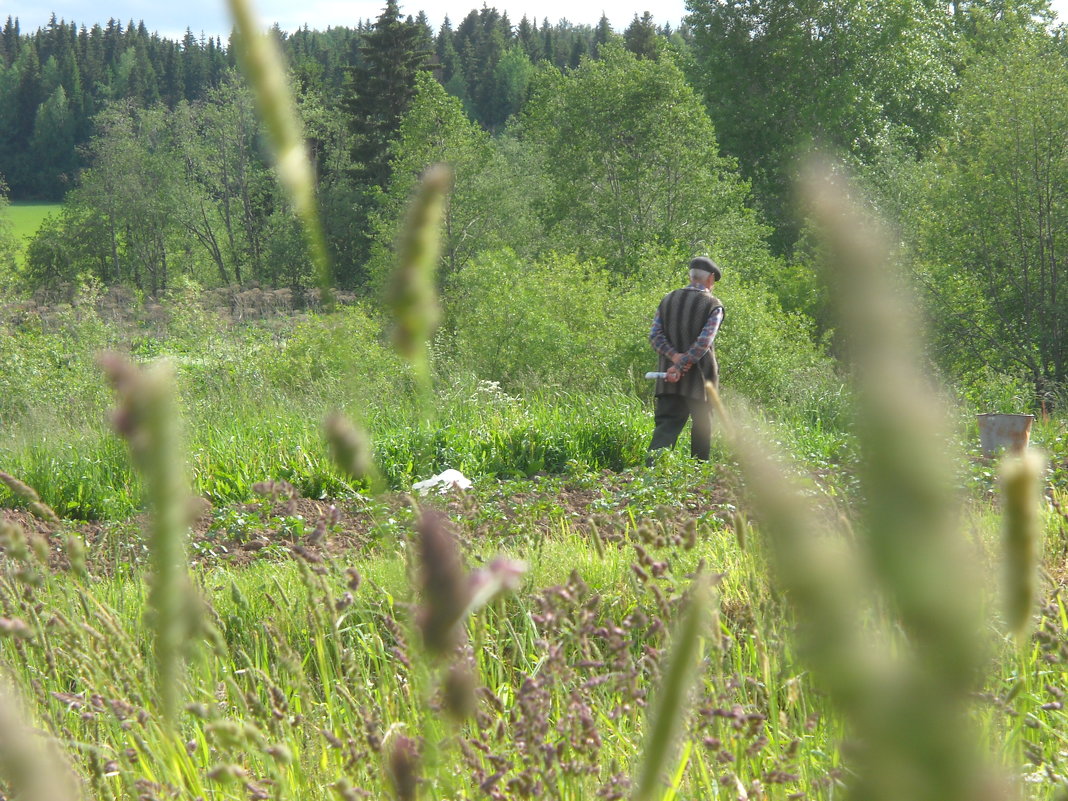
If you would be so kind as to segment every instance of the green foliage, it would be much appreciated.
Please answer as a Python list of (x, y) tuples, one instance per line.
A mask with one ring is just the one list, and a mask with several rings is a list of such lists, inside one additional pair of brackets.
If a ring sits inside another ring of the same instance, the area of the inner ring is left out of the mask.
[(494, 96), (496, 100), (498, 125), (502, 124), (521, 110), (526, 101), (529, 88), (535, 74), (535, 68), (530, 59), (519, 45), (512, 45), (503, 53), (494, 70), (495, 86)]
[(372, 28), (360, 41), (343, 102), (352, 134), (352, 159), (354, 167), (363, 182), (370, 186), (384, 188), (389, 180), (389, 146), (414, 95), (416, 76), (425, 66), (429, 54), (420, 25), (401, 18), (396, 0), (387, 0), (386, 6)]
[(67, 406), (66, 418), (68, 422), (92, 420), (102, 413), (106, 396), (99, 372), (93, 363), (93, 353), (114, 341), (96, 311), (92, 283), (88, 282), (71, 305), (62, 305), (52, 314), (18, 323), (8, 319), (0, 319), (0, 408), (0, 424), (8, 434), (13, 434), (21, 420), (42, 410), (41, 398), (49, 398), (55, 409)]
[(718, 154), (714, 127), (696, 94), (670, 59), (642, 60), (615, 43), (601, 48), (601, 61), (587, 60), (567, 75), (546, 71), (539, 76), (519, 128), (521, 139), (538, 150), (550, 187), (543, 214), (556, 246), (572, 250), (584, 258), (602, 259), (629, 273), (637, 269), (645, 247), (676, 247), (693, 252), (703, 248), (721, 249), (728, 242), (746, 242), (759, 249), (763, 230), (745, 204), (747, 189), (734, 173), (732, 163)]
[(0, 180), (0, 288), (9, 287), (13, 282), (17, 265), (17, 259), (19, 251), (18, 235), (15, 223), (12, 218), (5, 185)]
[(172, 107), (184, 100), (200, 100), (208, 87), (216, 84), (233, 61), (217, 38), (199, 39), (190, 32), (181, 40), (163, 39), (144, 26), (109, 19), (107, 25), (60, 20), (54, 14), (48, 24), (25, 36), (16, 25), (6, 27), (6, 45), (0, 56), (0, 167), (0, 173), (10, 181), (17, 199), (59, 200), (73, 184), (77, 170), (85, 164), (77, 148), (87, 142), (91, 129), (90, 121), (109, 101), (124, 100), (146, 105), (162, 100)]
[(606, 272), (570, 256), (550, 256), (529, 264), (509, 250), (479, 256), (449, 282), (446, 292), (448, 337), (445, 341), (444, 359), (485, 379), (501, 382), (506, 389), (534, 388), (548, 384), (579, 390), (618, 388), (635, 365), (621, 363), (617, 356), (627, 352), (627, 343), (641, 335), (645, 320), (633, 318), (630, 304), (620, 302)]
[(787, 250), (800, 232), (791, 207), (791, 185), (796, 157), (811, 140), (838, 147), (865, 163), (897, 139), (905, 140), (914, 153), (923, 152), (942, 131), (950, 116), (950, 99), (956, 83), (957, 49), (951, 15), (943, 4), (908, 0), (882, 0), (872, 3), (819, 2), (803, 4), (777, 0), (749, 0), (737, 3), (696, 0), (689, 6), (695, 53), (693, 80), (707, 100), (724, 152), (736, 158), (775, 227), (778, 250)]
[(75, 121), (65, 89), (59, 84), (50, 96), (37, 110), (33, 136), (30, 141), (28, 156), (35, 165), (34, 183), (32, 191), (33, 196), (49, 198), (60, 197), (73, 181), (76, 163), (74, 146), (75, 138)]
[[(571, 390), (601, 392), (625, 387), (646, 395), (652, 388), (640, 377), (655, 364), (647, 336), (654, 312), (663, 294), (686, 283), (685, 259), (675, 254), (646, 253), (646, 266), (632, 279), (620, 280), (619, 275), (569, 256), (551, 255), (530, 263), (507, 251), (482, 255), (447, 284), (447, 332), (439, 347), (441, 365), (450, 370), (469, 370), (482, 379), (498, 381), (509, 391), (555, 386)], [(728, 311), (716, 343), (725, 388), (776, 410), (792, 409), (812, 420), (838, 421), (844, 409), (841, 386), (830, 363), (811, 342), (810, 322), (798, 314), (785, 314), (765, 288), (734, 276), (715, 289)]]
[(940, 344), (947, 362), (963, 374), (989, 367), (1009, 375), (1026, 373), (1038, 398), (1052, 399), (1058, 385), (1068, 379), (1068, 358), (1063, 345), (1068, 327), (1068, 299), (1063, 291), (1068, 235), (1068, 157), (1062, 137), (1068, 123), (1068, 62), (1061, 47), (1043, 36), (1021, 37), (1011, 50), (980, 58), (964, 76), (958, 132), (948, 138), (932, 169), (926, 209), (921, 231), (926, 283), (934, 303)]
[[(252, 94), (233, 72), (220, 85), (206, 92), (205, 100), (195, 105), (179, 104), (170, 119), (175, 132), (175, 151), (170, 158), (184, 162), (185, 179), (181, 192), (173, 194), (174, 214), (184, 230), (188, 247), (194, 247), (208, 259), (222, 284), (269, 278), (272, 282), (296, 284), (307, 270), (306, 253), (296, 280), (286, 280), (293, 274), (278, 265), (290, 263), (291, 259), (268, 259), (266, 251), (276, 242), (269, 236), (271, 208), (275, 205), (273, 178), (263, 158), (259, 142), (263, 129), (255, 113)], [(111, 145), (104, 141), (100, 149), (106, 151)]]
[(440, 162), (451, 167), (454, 177), (441, 230), (441, 273), (446, 276), (461, 270), (476, 253), (509, 245), (524, 253), (531, 250), (540, 226), (530, 207), (530, 189), (521, 174), (521, 165), (510, 140), (493, 140), (465, 116), (459, 100), (451, 96), (427, 73), (417, 77), (417, 90), (408, 113), (404, 117), (392, 150), (391, 171), (393, 176), (387, 191), (382, 195), (374, 217), (376, 238), (369, 270), (374, 285), (381, 286), (392, 269), (394, 240), (402, 228), (406, 206), (423, 173), (432, 165)]
[[(275, 477), (289, 481), (310, 498), (352, 491), (330, 464), (320, 424), (329, 409), (342, 409), (363, 419), (373, 435), (378, 463), (394, 488), (408, 488), (414, 481), (452, 466), (474, 475), (527, 475), (537, 472), (571, 470), (575, 465), (618, 470), (641, 462), (648, 434), (646, 416), (639, 401), (597, 386), (595, 395), (554, 395), (546, 390), (521, 400), (479, 383), (453, 360), (437, 359), (441, 386), (434, 402), (439, 422), (428, 426), (417, 412), (413, 375), (385, 342), (381, 326), (359, 307), (343, 308), (334, 314), (235, 326), (204, 307), (196, 286), (188, 285), (166, 298), (167, 314), (150, 302), (141, 321), (121, 324), (101, 318), (95, 307), (113, 309), (111, 299), (98, 297), (99, 287), (88, 278), (74, 305), (46, 311), (37, 319), (6, 318), (0, 337), (0, 422), (6, 437), (0, 444), (0, 464), (36, 487), (64, 517), (122, 519), (140, 507), (142, 490), (121, 447), (105, 426), (108, 395), (95, 361), (97, 350), (127, 346), (140, 358), (166, 358), (175, 365), (182, 413), (186, 420), (195, 491), (218, 502), (249, 499), (254, 483)], [(542, 384), (558, 382), (557, 376), (545, 374)]]
[(658, 41), (656, 28), (651, 12), (645, 11), (640, 19), (636, 13), (623, 34), (623, 41), (626, 49), (640, 58), (653, 58), (657, 55)]
[[(79, 186), (69, 194), (62, 213), (39, 233), (28, 249), (26, 281), (32, 289), (72, 280), (80, 272), (92, 272), (108, 285), (123, 283), (155, 296), (166, 292), (173, 281), (185, 277), (207, 286), (257, 281), (300, 287), (310, 282), (313, 272), (307, 246), (261, 149), (262, 126), (255, 115), (251, 93), (230, 73), (223, 84), (206, 92), (204, 99), (194, 104), (180, 103), (173, 111), (161, 106), (143, 109), (126, 103), (109, 105), (95, 119), (96, 133), (87, 148), (92, 166), (82, 173)], [(337, 145), (339, 118), (310, 99), (305, 108), (322, 140)], [(343, 232), (334, 231), (339, 244), (345, 241)]]

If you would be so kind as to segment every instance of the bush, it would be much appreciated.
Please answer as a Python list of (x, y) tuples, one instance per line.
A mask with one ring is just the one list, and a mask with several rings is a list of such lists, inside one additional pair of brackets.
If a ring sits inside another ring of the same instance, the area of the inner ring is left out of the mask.
[(263, 354), (262, 368), (266, 382), (284, 395), (313, 398), (340, 406), (354, 404), (364, 410), (380, 405), (384, 398), (396, 398), (399, 406), (412, 393), (412, 386), (407, 367), (383, 339), (382, 327), (359, 306), (344, 307), (329, 315), (310, 315), (294, 327), (282, 344)]
[(593, 265), (580, 263), (574, 256), (552, 254), (529, 265), (510, 250), (481, 254), (449, 281), (446, 296), (446, 334), (439, 351), (442, 368), (469, 370), (484, 379), (499, 381), (509, 391), (533, 390), (547, 386), (593, 391), (619, 387), (622, 376), (614, 371), (620, 348), (619, 337), (631, 326), (609, 283), (610, 275)]
[[(625, 280), (595, 264), (581, 263), (572, 256), (552, 255), (528, 265), (508, 250), (480, 256), (448, 284), (447, 299), (448, 351), (439, 364), (472, 371), (480, 378), (499, 381), (508, 392), (548, 387), (599, 392), (624, 388), (648, 398), (653, 386), (641, 376), (657, 364), (646, 335), (663, 294), (686, 283), (686, 258), (670, 252), (648, 253), (641, 273)], [(716, 345), (724, 387), (774, 410), (801, 405), (809, 418), (839, 421), (845, 407), (841, 384), (830, 359), (813, 343), (811, 322), (801, 314), (783, 312), (776, 299), (762, 286), (732, 274), (716, 290), (727, 311)]]

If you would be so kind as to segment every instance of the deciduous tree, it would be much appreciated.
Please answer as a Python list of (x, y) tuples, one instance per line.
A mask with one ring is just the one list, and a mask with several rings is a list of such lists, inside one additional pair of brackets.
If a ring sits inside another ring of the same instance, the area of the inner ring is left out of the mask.
[(1007, 372), (1025, 372), (1039, 396), (1047, 396), (1068, 381), (1068, 95), (1068, 55), (1054, 38), (1041, 34), (1024, 35), (1010, 51), (982, 56), (965, 75), (959, 114), (959, 129), (947, 139), (933, 171), (923, 239), (929, 287), (935, 300), (943, 354), (961, 372), (986, 364)]
[(646, 247), (679, 245), (688, 250), (728, 247), (727, 242), (758, 243), (763, 230), (745, 207), (747, 187), (736, 175), (732, 161), (719, 155), (715, 129), (701, 102), (671, 59), (644, 60), (611, 42), (603, 48), (601, 61), (588, 60), (566, 76), (550, 70), (541, 73), (519, 128), (523, 140), (540, 151), (551, 190), (543, 214), (557, 242), (587, 257), (595, 257), (634, 270)]
[(790, 211), (790, 190), (797, 154), (814, 140), (838, 148), (863, 163), (885, 147), (904, 140), (918, 155), (943, 131), (956, 81), (956, 41), (946, 5), (926, 0), (738, 0), (691, 0), (688, 21), (693, 31), (695, 56), (693, 80), (705, 97), (725, 153), (736, 157), (778, 232), (777, 247), (787, 251), (797, 236), (797, 223)]

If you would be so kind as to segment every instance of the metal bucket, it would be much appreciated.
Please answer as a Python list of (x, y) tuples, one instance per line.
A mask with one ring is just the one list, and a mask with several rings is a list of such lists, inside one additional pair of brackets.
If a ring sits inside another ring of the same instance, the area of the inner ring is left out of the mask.
[(1017, 452), (1021, 452), (1028, 446), (1031, 427), (1035, 417), (1029, 414), (1012, 414), (991, 413), (977, 415), (982, 450), (985, 455), (990, 456), (1000, 449)]

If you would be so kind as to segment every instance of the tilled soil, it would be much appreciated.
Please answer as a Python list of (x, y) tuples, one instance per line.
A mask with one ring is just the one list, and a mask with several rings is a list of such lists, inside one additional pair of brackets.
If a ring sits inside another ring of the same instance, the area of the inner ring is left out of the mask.
[[(202, 497), (191, 502), (189, 552), (190, 563), (244, 565), (260, 559), (278, 559), (293, 555), (311, 562), (363, 552), (392, 538), (407, 536), (419, 507), (430, 506), (444, 511), (463, 540), (530, 538), (549, 535), (565, 524), (581, 534), (596, 525), (601, 532), (626, 525), (629, 494), (635, 475), (606, 472), (591, 480), (573, 481), (549, 478), (517, 483), (487, 482), (468, 492), (458, 491), (414, 497), (405, 493), (387, 493), (374, 498), (312, 499), (295, 496), (290, 490), (270, 491), (254, 502), (215, 507)], [(149, 516), (143, 515), (119, 522), (46, 521), (24, 509), (0, 508), (0, 520), (17, 525), (28, 537), (46, 540), (52, 568), (68, 570), (67, 541), (73, 535), (84, 541), (87, 566), (93, 575), (108, 575), (124, 565), (148, 564)], [(654, 515), (663, 523), (685, 524), (689, 520), (720, 516), (724, 523), (733, 493), (723, 480), (696, 485), (670, 505), (659, 505)]]

